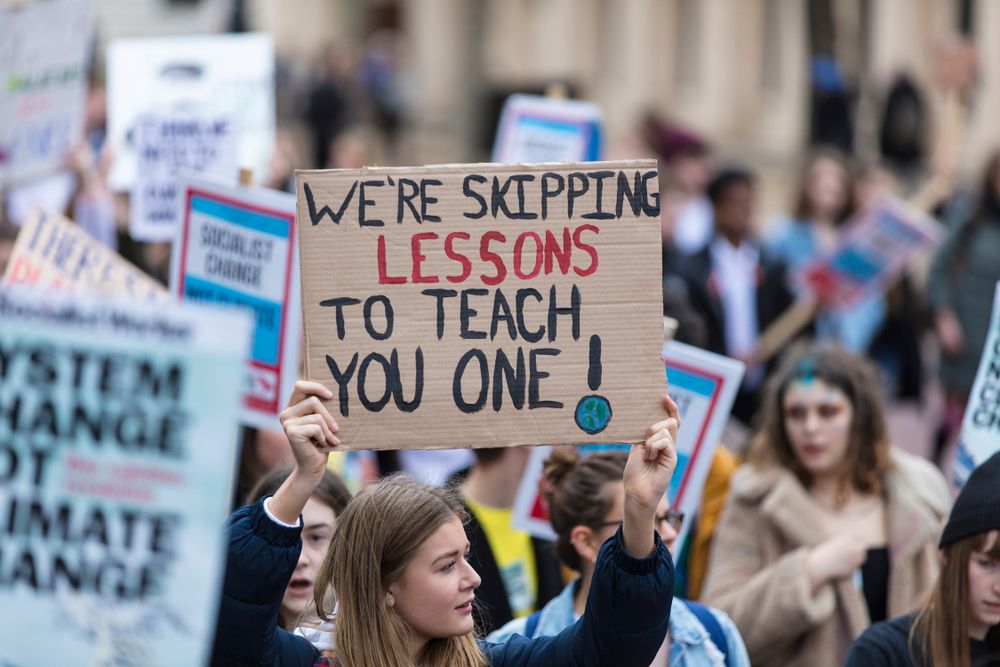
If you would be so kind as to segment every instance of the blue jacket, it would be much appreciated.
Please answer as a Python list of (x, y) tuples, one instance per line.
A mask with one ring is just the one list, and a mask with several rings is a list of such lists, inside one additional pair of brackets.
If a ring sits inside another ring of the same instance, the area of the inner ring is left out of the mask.
[[(668, 551), (656, 535), (654, 553), (643, 559), (633, 558), (625, 551), (620, 531), (601, 547), (584, 618), (557, 635), (530, 640), (519, 635), (504, 644), (480, 643), (492, 667), (596, 667), (603, 664), (621, 667), (648, 667), (660, 647), (668, 629), (675, 569)], [(301, 528), (288, 528), (275, 523), (264, 513), (263, 500), (236, 510), (227, 523), (229, 541), (226, 572), (212, 662), (213, 666), (264, 665), (286, 667), (311, 667), (318, 654), (308, 641), (278, 628), (278, 611), (284, 591), (298, 561)]]
[[(671, 638), (670, 667), (707, 667), (724, 664), (723, 655), (712, 642), (707, 630), (681, 599), (673, 598), (669, 627)], [(577, 579), (564, 588), (561, 594), (549, 602), (540, 612), (534, 633), (535, 637), (554, 635), (576, 622), (574, 599)], [(726, 641), (726, 653), (729, 657), (729, 663), (738, 667), (750, 667), (750, 662), (741, 636), (728, 616), (719, 610), (711, 609), (712, 614), (718, 622)], [(488, 636), (489, 641), (503, 642), (526, 632), (527, 616), (511, 621)]]

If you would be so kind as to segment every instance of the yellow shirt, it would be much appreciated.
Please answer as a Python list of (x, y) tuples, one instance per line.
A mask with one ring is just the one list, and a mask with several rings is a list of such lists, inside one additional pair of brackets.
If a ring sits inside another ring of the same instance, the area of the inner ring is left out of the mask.
[(514, 617), (521, 617), (530, 614), (534, 609), (537, 596), (537, 578), (531, 539), (527, 532), (517, 530), (512, 527), (512, 510), (485, 506), (466, 497), (465, 500), (483, 529), (498, 567)]

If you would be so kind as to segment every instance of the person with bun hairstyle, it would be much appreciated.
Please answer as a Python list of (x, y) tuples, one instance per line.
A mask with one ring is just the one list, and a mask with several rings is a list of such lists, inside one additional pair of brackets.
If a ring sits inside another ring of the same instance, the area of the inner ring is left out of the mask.
[(847, 667), (930, 667), (940, 665), (951, 667), (984, 667), (1000, 664), (1000, 452), (976, 468), (956, 500), (940, 541), (942, 569), (936, 584), (917, 611), (892, 620), (873, 625), (853, 645), (847, 659)]
[(792, 353), (768, 383), (757, 432), (752, 440), (749, 461), (733, 475), (729, 496), (712, 547), (703, 600), (727, 612), (741, 632), (753, 664), (760, 667), (842, 667), (850, 644), (871, 624), (913, 610), (938, 575), (937, 538), (951, 499), (943, 477), (933, 464), (890, 447), (875, 374), (866, 361), (832, 344), (814, 344)]
[[(622, 480), (627, 463), (625, 451), (598, 452), (583, 458), (575, 447), (556, 447), (545, 462), (543, 482), (552, 525), (557, 534), (556, 549), (562, 563), (581, 575), (564, 588), (563, 592), (538, 612), (526, 618), (515, 619), (487, 637), (492, 641), (505, 641), (516, 635), (531, 637), (554, 635), (576, 622), (586, 608), (595, 568), (595, 560), (602, 544), (612, 537), (620, 524), (625, 502)], [(725, 613), (675, 598), (672, 603), (668, 634), (650, 667), (700, 667), (704, 666), (749, 667), (750, 663), (739, 633)], [(660, 498), (656, 513), (657, 531), (670, 550), (683, 522), (683, 514), (671, 511), (666, 495)]]
[(424, 485), (404, 476), (392, 476), (357, 493), (343, 512), (315, 584), (314, 597), (321, 619), (334, 615), (326, 598), (333, 590), (336, 655), (322, 654), (304, 638), (287, 633), (277, 625), (277, 611), (301, 549), (302, 510), (324, 474), (329, 451), (341, 445), (337, 425), (321, 402), (333, 399), (332, 392), (319, 383), (299, 381), (281, 418), (297, 465), (275, 494), (236, 511), (228, 522), (229, 542), (222, 609), (213, 652), (213, 665), (255, 665), (367, 667), (591, 667), (613, 664), (619, 667), (648, 667), (663, 641), (669, 624), (674, 576), (672, 558), (655, 530), (656, 507), (668, 486), (676, 464), (675, 437), (681, 420), (675, 403), (664, 397), (667, 418), (650, 427), (645, 441), (632, 446), (623, 476), (622, 524), (598, 552), (586, 611), (581, 620), (554, 637), (515, 638), (501, 645), (476, 639), (472, 612), (479, 576), (469, 563), (469, 543), (462, 524), (466, 517), (459, 499), (449, 490)]

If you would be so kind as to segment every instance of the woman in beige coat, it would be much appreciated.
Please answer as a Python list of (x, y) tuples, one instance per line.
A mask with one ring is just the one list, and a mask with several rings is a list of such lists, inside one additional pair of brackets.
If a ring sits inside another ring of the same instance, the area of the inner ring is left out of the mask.
[(743, 635), (752, 663), (758, 667), (784, 666), (835, 667), (843, 666), (850, 643), (873, 622), (909, 612), (933, 583), (938, 571), (937, 539), (951, 500), (939, 470), (925, 461), (890, 448), (874, 375), (865, 362), (835, 347), (820, 344), (793, 356), (772, 378), (761, 411), (761, 427), (753, 442), (749, 463), (734, 474), (730, 495), (714, 540), (703, 599), (728, 613)]

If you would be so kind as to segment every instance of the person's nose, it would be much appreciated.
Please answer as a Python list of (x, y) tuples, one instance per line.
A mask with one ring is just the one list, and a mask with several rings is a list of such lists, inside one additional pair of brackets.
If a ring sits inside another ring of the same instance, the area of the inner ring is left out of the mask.
[(466, 561), (464, 565), (467, 570), (464, 575), (463, 579), (466, 589), (475, 590), (481, 585), (481, 577), (472, 566), (471, 564)]
[(803, 426), (806, 433), (814, 433), (819, 430), (820, 424), (820, 419), (816, 410), (808, 410), (804, 418)]

